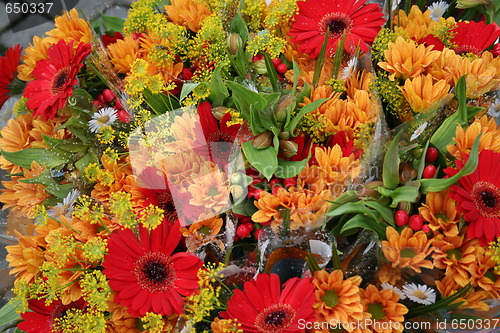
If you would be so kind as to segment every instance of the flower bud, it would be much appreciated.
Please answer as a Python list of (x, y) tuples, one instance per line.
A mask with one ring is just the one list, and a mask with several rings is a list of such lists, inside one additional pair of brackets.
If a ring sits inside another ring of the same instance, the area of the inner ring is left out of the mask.
[(282, 140), (279, 141), (280, 148), (279, 146), (280, 151), (285, 158), (289, 158), (297, 154), (299, 148), (297, 143), (292, 141)]
[(281, 140), (289, 140), (290, 137), (290, 133), (287, 131), (283, 131), (285, 132), (281, 132), (278, 137)]
[(253, 147), (257, 149), (264, 149), (270, 146), (273, 140), (273, 136), (271, 132), (267, 131), (260, 134), (256, 137), (253, 140)]
[(238, 34), (234, 33), (230, 33), (227, 38), (227, 43), (230, 54), (235, 55), (239, 52), (237, 51), (242, 48), (243, 44), (241, 37)]
[(413, 166), (407, 163), (403, 163), (400, 167), (400, 180), (403, 184), (404, 183), (413, 179), (417, 176), (417, 172)]
[(287, 116), (290, 111), (290, 105), (292, 102), (294, 106), (296, 101), (295, 97), (289, 94), (281, 98), (281, 99), (276, 108), (275, 113), (276, 118), (279, 124), (280, 123), (284, 123), (286, 120)]
[(358, 190), (357, 195), (360, 197), (375, 197), (379, 196), (379, 194), (377, 190), (376, 191), (377, 187), (383, 187), (383, 182), (381, 181), (372, 181), (364, 185)]
[(482, 5), (487, 5), (491, 3), (491, 1), (489, 0), (457, 0), (457, 3), (456, 8), (460, 9), (464, 9), (471, 8)]
[(223, 117), (229, 110), (230, 109), (224, 106), (215, 106), (217, 107), (212, 107), (212, 114), (216, 119), (220, 121)]
[(262, 60), (258, 60), (252, 63), (251, 65), (255, 70), (257, 73), (258, 74), (267, 74), (267, 68), (265, 62), (265, 60), (261, 59)]

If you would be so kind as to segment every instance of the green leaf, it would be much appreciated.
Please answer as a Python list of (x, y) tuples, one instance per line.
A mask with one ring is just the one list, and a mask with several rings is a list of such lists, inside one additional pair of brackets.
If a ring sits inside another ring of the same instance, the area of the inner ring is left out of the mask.
[(306, 82), (305, 81), (303, 89), (297, 94), (296, 102), (298, 106), (299, 103), (302, 103), (305, 97), (310, 97), (311, 90), (311, 86)]
[(69, 161), (71, 157), (71, 153), (66, 150), (62, 149), (62, 145), (66, 143), (67, 140), (59, 139), (50, 137), (42, 134), (42, 137), (45, 143), (48, 145), (49, 149), (56, 153), (57, 153), (63, 158)]
[(184, 83), (182, 87), (179, 100), (181, 101), (185, 99), (189, 93), (190, 93), (201, 83)]
[(267, 53), (264, 53), (264, 57), (268, 76), (272, 87), (275, 92), (281, 92), (282, 88), (280, 83), (278, 77), (276, 69), (273, 64), (270, 57)]
[(252, 141), (248, 141), (244, 143), (243, 142), (242, 146), (245, 156), (252, 166), (253, 166), (265, 177), (269, 180), (277, 169), (278, 167), (277, 151), (273, 146), (263, 149), (255, 149), (253, 146)]
[(72, 95), (68, 100), (67, 107), (68, 107), (73, 110), (78, 111), (82, 111), (86, 113), (88, 113), (90, 108), (92, 107), (92, 103), (93, 99), (92, 97), (86, 90), (82, 89), (77, 89), (73, 91)]
[(27, 169), (31, 169), (31, 165), (33, 161), (37, 161), (36, 162), (41, 165), (45, 164), (46, 168), (51, 169), (57, 166), (65, 164), (68, 161), (58, 154), (49, 150), (40, 148), (28, 148), (23, 150), (15, 152), (11, 152), (1, 151), (1, 155), (10, 162), (16, 165)]
[(323, 43), (318, 57), (316, 63), (315, 69), (314, 71), (312, 85), (315, 87), (317, 87), (323, 66), (326, 50), (329, 38), (330, 32), (329, 28), (328, 28), (325, 34)]
[(83, 173), (89, 164), (94, 163), (99, 163), (99, 161), (95, 153), (92, 149), (88, 149), (90, 150), (81, 158), (77, 161), (76, 160), (75, 166), (79, 171)]
[(0, 310), (0, 326), (3, 326), (13, 322), (19, 319), (20, 319), (20, 315), (16, 312), (15, 307), (9, 302), (7, 302)]
[(383, 196), (392, 198), (392, 203), (389, 207), (395, 208), (399, 202), (415, 202), (419, 195), (419, 187), (407, 186), (402, 186), (404, 187), (399, 187), (393, 190), (382, 187), (378, 187), (377, 190)]
[(305, 167), (309, 161), (309, 157), (305, 159), (300, 161), (287, 161), (280, 159), (278, 159), (278, 167), (275, 173), (276, 177), (285, 179), (288, 178), (294, 177), (300, 173)]
[(306, 257), (306, 261), (309, 269), (312, 273), (313, 272), (321, 270), (321, 269), (315, 260), (311, 252), (308, 252)]
[(254, 199), (250, 199), (248, 198), (244, 200), (233, 206), (232, 205), (232, 210), (234, 213), (246, 216), (250, 216), (254, 214), (258, 209), (257, 208), (254, 204)]
[(179, 102), (172, 97), (162, 93), (154, 94), (150, 91), (146, 89), (143, 93), (146, 102), (157, 115), (163, 114), (168, 111), (172, 111), (180, 108)]
[(426, 164), (425, 157), (427, 150), (429, 146), (429, 141), (427, 141), (425, 146), (424, 147), (423, 151), (417, 170), (417, 180), (421, 180), (423, 172), (423, 171), (425, 168)]
[(243, 42), (245, 45), (248, 38), (249, 33), (248, 28), (245, 21), (242, 17), (240, 13), (237, 13), (232, 20), (229, 28), (229, 32), (238, 34), (241, 38)]
[(249, 119), (250, 106), (253, 105), (255, 109), (261, 111), (265, 109), (267, 104), (267, 100), (258, 93), (248, 89), (243, 86), (242, 85), (232, 81), (225, 81), (230, 90), (231, 88), (233, 99), (239, 112), (241, 112), (243, 117)]
[(221, 67), (216, 67), (212, 75), (211, 81), (209, 85), (209, 89), (211, 94), (210, 97), (213, 105), (217, 106), (222, 105), (225, 99), (229, 97), (229, 93), (222, 79), (221, 74)]
[(20, 182), (32, 184), (41, 184), (45, 186), (45, 190), (49, 193), (55, 196), (60, 199), (62, 199), (66, 197), (71, 189), (73, 189), (73, 184), (69, 183), (70, 184), (61, 184), (51, 176), (50, 170), (46, 169), (39, 175), (28, 179), (20, 180)]
[(103, 22), (104, 30), (107, 31), (115, 32), (119, 32), (123, 31), (123, 28), (125, 20), (121, 18), (113, 16), (101, 15), (101, 17)]
[(392, 210), (384, 205), (376, 201), (364, 201), (365, 205), (377, 211), (387, 223), (394, 227), (396, 227), (394, 219), (394, 214)]
[(324, 99), (319, 99), (309, 104), (308, 104), (301, 108), (301, 109), (294, 117), (287, 126), (286, 125), (285, 131), (289, 131), (291, 133), (294, 131), (299, 122), (305, 114), (306, 114), (313, 111), (320, 106), (329, 99), (327, 98), (322, 98)]
[(367, 207), (363, 201), (353, 202), (349, 202), (338, 207), (330, 211), (326, 215), (331, 217), (336, 216), (347, 214), (356, 213), (367, 215), (375, 220), (379, 219), (381, 216), (375, 211)]
[(458, 100), (459, 104), (458, 110), (452, 115), (446, 119), (431, 137), (431, 143), (439, 150), (440, 150), (443, 154), (446, 150), (447, 145), (451, 143), (456, 131), (456, 128), (458, 125), (465, 126), (467, 122), (468, 118), (466, 99), (466, 79), (464, 74), (457, 82), (456, 87), (456, 96)]
[(399, 156), (399, 140), (403, 132), (399, 131), (390, 143), (387, 151), (384, 158), (383, 165), (382, 175), (384, 187), (388, 189), (393, 189), (397, 187), (400, 183), (399, 174), (399, 165), (400, 161)]
[(458, 173), (453, 176), (448, 178), (438, 179), (424, 179), (420, 180), (421, 184), (421, 190), (423, 194), (430, 192), (438, 192), (443, 190), (449, 187), (456, 182), (462, 177), (472, 174), (476, 170), (478, 163), (478, 155), (479, 145), (481, 134), (475, 139), (475, 141), (473, 145), (468, 159), (464, 166)]
[(351, 230), (360, 228), (367, 229), (371, 230), (377, 233), (379, 239), (385, 239), (386, 235), (386, 225), (382, 224), (372, 217), (360, 214), (358, 214), (346, 222), (343, 226), (341, 230), (341, 234)]
[(83, 142), (87, 143), (91, 143), (92, 141), (90, 137), (90, 133), (88, 130), (88, 122), (85, 122), (77, 117), (70, 117), (66, 123), (58, 127), (58, 129), (61, 129), (66, 128), (74, 135)]

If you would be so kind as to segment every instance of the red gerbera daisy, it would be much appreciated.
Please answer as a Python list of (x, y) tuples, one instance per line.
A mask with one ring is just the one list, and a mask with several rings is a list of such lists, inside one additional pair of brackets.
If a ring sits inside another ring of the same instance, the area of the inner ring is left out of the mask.
[(19, 65), (20, 57), (22, 50), (19, 44), (14, 47), (9, 48), (6, 52), (5, 57), (0, 57), (0, 109), (8, 98), (11, 92), (11, 84), (14, 80), (17, 72), (17, 66)]
[(105, 256), (103, 264), (104, 268), (103, 273), (107, 276), (111, 288), (116, 291), (115, 301), (121, 305), (127, 307), (127, 311), (133, 316), (144, 316), (148, 311), (168, 316), (174, 313), (179, 315), (183, 308), (183, 301), (182, 296), (190, 296), (198, 287), (197, 273), (203, 264), (199, 257), (183, 252), (172, 255), (181, 238), (178, 223), (163, 223), (151, 232), (140, 226), (138, 238), (131, 229), (126, 229), (112, 235), (108, 243), (109, 253)]
[(244, 292), (237, 288), (228, 303), (227, 311), (221, 313), (221, 316), (226, 319), (237, 319), (241, 326), (240, 328), (245, 332), (263, 332), (268, 333), (297, 332), (302, 331), (299, 327), (299, 321), (305, 323), (310, 322), (314, 320), (314, 311), (312, 307), (315, 301), (314, 292), (314, 288), (310, 278), (292, 278), (285, 283), (282, 292), (280, 286), (280, 278), (275, 274), (269, 274), (263, 273), (258, 275), (256, 280), (251, 280), (244, 283)]
[(500, 29), (496, 23), (488, 24), (481, 22), (470, 21), (468, 22), (458, 22), (456, 28), (452, 31), (456, 34), (450, 41), (457, 46), (455, 50), (457, 54), (469, 53), (480, 54), (490, 46), (500, 35)]
[(49, 48), (48, 53), (48, 59), (37, 62), (36, 66), (32, 74), (35, 79), (27, 84), (24, 95), (28, 99), (27, 106), (32, 110), (34, 115), (41, 115), (44, 120), (53, 119), (59, 109), (62, 109), (66, 104), (67, 98), (71, 96), (74, 86), (78, 83), (76, 75), (83, 65), (83, 61), (90, 53), (90, 44), (80, 43), (76, 49), (73, 48), (73, 42), (67, 44), (63, 39)]
[(327, 29), (330, 31), (329, 40), (327, 46), (327, 54), (332, 54), (336, 49), (337, 44), (344, 32), (346, 33), (344, 48), (348, 53), (354, 53), (358, 45), (362, 51), (368, 52), (368, 43), (374, 42), (373, 41), (385, 21), (383, 14), (378, 4), (365, 4), (365, 0), (350, 1), (338, 0), (325, 1), (321, 0), (298, 1), (299, 13), (295, 16), (295, 20), (289, 34), (295, 37), (291, 40), (299, 45), (299, 50), (315, 57), (319, 55)]
[(18, 324), (18, 328), (23, 331), (29, 333), (49, 333), (60, 332), (57, 328), (56, 318), (64, 318), (68, 310), (76, 309), (80, 310), (84, 310), (87, 304), (83, 299), (64, 305), (61, 300), (54, 301), (49, 305), (45, 305), (45, 299), (30, 299), (28, 302), (28, 306), (31, 311), (29, 312), (22, 313), (21, 316), (24, 321)]
[[(480, 152), (478, 166), (474, 173), (465, 177), (461, 177), (458, 183), (461, 185), (453, 185), (449, 196), (458, 202), (457, 211), (464, 213), (464, 217), (465, 221), (469, 222), (468, 235), (470, 239), (478, 238), (483, 246), (500, 236), (500, 175), (497, 168), (500, 163), (500, 154), (489, 150), (484, 150)], [(462, 169), (464, 165), (463, 161), (456, 160), (458, 170), (450, 168), (444, 170), (447, 175), (452, 176)]]

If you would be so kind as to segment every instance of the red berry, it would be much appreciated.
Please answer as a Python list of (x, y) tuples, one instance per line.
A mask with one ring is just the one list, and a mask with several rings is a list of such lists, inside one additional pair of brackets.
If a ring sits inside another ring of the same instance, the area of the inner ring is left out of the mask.
[(275, 59), (272, 59), (271, 61), (275, 67), (276, 67), (282, 63), (282, 60), (279, 58)]
[(253, 55), (252, 62), (255, 62), (263, 59), (264, 57), (263, 55), (259, 54), (254, 56)]
[(258, 239), (260, 235), (263, 231), (263, 230), (264, 229), (260, 228), (256, 230), (254, 234), (255, 238)]
[(281, 179), (277, 178), (275, 178), (270, 181), (270, 186), (272, 187), (277, 184), (281, 183)]
[(283, 63), (276, 66), (276, 68), (277, 72), (281, 74), (287, 73), (285, 72), (289, 69), (288, 68), (285, 63), (284, 65)]
[(437, 159), (438, 155), (438, 151), (436, 148), (432, 147), (428, 148), (426, 153), (425, 160), (426, 162), (431, 163), (435, 161)]
[(115, 96), (113, 92), (109, 89), (105, 89), (102, 93), (101, 96), (102, 96), (105, 103), (109, 103), (115, 99)]
[(276, 196), (278, 194), (278, 190), (283, 187), (279, 185), (275, 185), (277, 186), (273, 186), (272, 189), (272, 194)]
[(409, 227), (415, 231), (421, 230), (423, 226), (423, 220), (421, 216), (419, 215), (412, 215), (409, 220)]
[(116, 98), (115, 101), (115, 106), (119, 109), (123, 109), (123, 104), (119, 98)]
[(295, 177), (291, 177), (291, 178), (284, 179), (283, 182), (284, 186), (287, 187), (295, 186), (297, 183), (297, 181)]
[(128, 123), (130, 122), (130, 117), (127, 111), (125, 110), (118, 110), (117, 114), (118, 118), (121, 122)]
[(422, 176), (424, 177), (422, 178), (434, 178), (436, 171), (437, 170), (435, 166), (431, 164), (432, 165), (428, 165), (424, 168)]
[(249, 236), (250, 235), (250, 231), (246, 226), (245, 224), (240, 224), (237, 229), (236, 231), (236, 235), (241, 238), (244, 238)]
[(424, 224), (422, 227), (422, 231), (426, 233), (430, 232), (431, 230), (431, 229), (428, 224)]
[(396, 225), (401, 226), (403, 226), (407, 224), (409, 220), (409, 216), (407, 212), (404, 210), (397, 210), (394, 217)]
[(254, 230), (254, 226), (253, 223), (247, 223), (243, 224), (248, 230), (250, 232), (252, 232)]

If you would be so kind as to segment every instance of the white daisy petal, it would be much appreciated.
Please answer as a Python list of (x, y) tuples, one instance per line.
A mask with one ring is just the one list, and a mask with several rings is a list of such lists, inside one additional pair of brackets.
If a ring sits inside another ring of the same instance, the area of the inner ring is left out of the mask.
[(111, 107), (107, 107), (100, 110), (94, 113), (91, 120), (89, 122), (89, 128), (91, 132), (96, 133), (104, 126), (111, 126), (117, 119), (117, 110)]
[(440, 17), (442, 17), (445, 12), (448, 8), (449, 4), (444, 1), (440, 0), (431, 4), (432, 5), (427, 8), (431, 11), (431, 17), (434, 21), (438, 21)]
[(397, 294), (400, 296), (400, 300), (403, 300), (407, 298), (403, 291), (399, 288), (388, 283), (382, 283), (381, 286), (382, 290), (392, 290)]
[(436, 294), (435, 290), (425, 285), (417, 285), (413, 283), (408, 283), (403, 287), (403, 291), (409, 300), (413, 301), (420, 304), (427, 305), (435, 303), (436, 299)]

